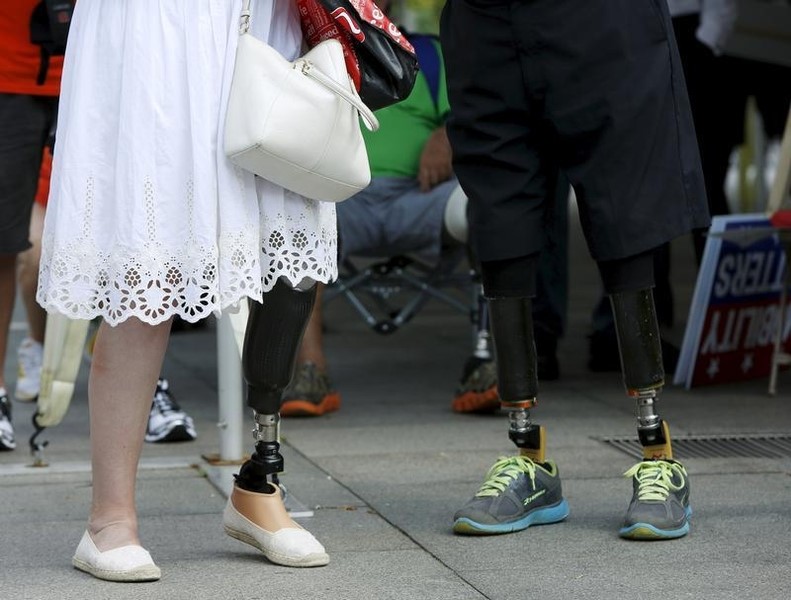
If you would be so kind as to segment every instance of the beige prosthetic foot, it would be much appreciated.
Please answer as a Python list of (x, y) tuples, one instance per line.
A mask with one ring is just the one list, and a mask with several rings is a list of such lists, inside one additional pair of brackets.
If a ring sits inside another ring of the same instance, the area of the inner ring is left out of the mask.
[(294, 567), (305, 567), (322, 566), (329, 563), (329, 558), (323, 546), (307, 531), (291, 519), (284, 506), (280, 488), (273, 484), (274, 491), (270, 493), (260, 493), (244, 490), (235, 485), (226, 505), (223, 520), (225, 530), (228, 535), (261, 550), (268, 560), (274, 563)]

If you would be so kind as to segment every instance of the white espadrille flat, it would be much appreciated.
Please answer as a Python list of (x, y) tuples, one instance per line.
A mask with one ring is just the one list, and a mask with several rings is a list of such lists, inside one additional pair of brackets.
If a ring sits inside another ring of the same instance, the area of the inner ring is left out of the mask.
[[(260, 550), (269, 561), (281, 565), (295, 567), (310, 567), (323, 566), (329, 563), (329, 557), (321, 543), (310, 533), (291, 520), (287, 513), (280, 497), (280, 490), (276, 489), (273, 494), (263, 494), (242, 490), (235, 485), (224, 510), (223, 521), (225, 530), (228, 535)], [(240, 505), (256, 505), (256, 510), (266, 515), (266, 522), (274, 524), (271, 531), (256, 524), (241, 513), (235, 506), (235, 500)]]
[(148, 551), (137, 545), (129, 545), (102, 552), (96, 547), (89, 533), (85, 531), (72, 559), (72, 563), (74, 567), (100, 579), (119, 582), (139, 582), (160, 580), (161, 571), (154, 563)]

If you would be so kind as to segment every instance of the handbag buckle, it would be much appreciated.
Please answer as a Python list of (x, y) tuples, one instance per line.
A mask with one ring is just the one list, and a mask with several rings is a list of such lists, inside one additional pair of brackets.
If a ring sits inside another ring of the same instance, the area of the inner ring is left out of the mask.
[(308, 60), (300, 59), (294, 63), (294, 67), (299, 69), (303, 75), (308, 75), (312, 67), (312, 63)]

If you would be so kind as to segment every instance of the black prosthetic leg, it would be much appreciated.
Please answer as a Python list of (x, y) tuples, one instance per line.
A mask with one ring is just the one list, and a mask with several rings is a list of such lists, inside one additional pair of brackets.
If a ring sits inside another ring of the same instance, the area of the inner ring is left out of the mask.
[(658, 393), (664, 385), (664, 370), (662, 360), (661, 340), (652, 291), (648, 288), (629, 292), (619, 292), (610, 295), (619, 345), (624, 383), (628, 395), (637, 401), (638, 436), (643, 447), (644, 459), (673, 459), (668, 425), (656, 414), (656, 402)]
[(562, 521), (569, 513), (568, 504), (562, 494), (562, 487), (557, 466), (546, 459), (544, 428), (531, 422), (529, 410), (535, 406), (538, 389), (538, 369), (533, 327), (533, 308), (531, 299), (534, 295), (538, 253), (510, 259), (483, 262), (481, 270), (485, 293), (488, 299), (492, 333), (497, 362), (498, 386), (501, 407), (509, 411), (509, 437), (519, 450), (519, 456), (499, 458), (490, 469), (486, 480), (477, 493), (454, 516), (454, 533), (486, 535), (519, 531), (535, 524), (547, 524)]
[(545, 462), (545, 441), (544, 428), (531, 422), (529, 410), (536, 404), (538, 382), (537, 373), (537, 358), (533, 333), (532, 302), (529, 297), (505, 297), (503, 298), (489, 298), (489, 308), (491, 316), (491, 324), (497, 359), (498, 385), (502, 408), (509, 410), (509, 437), (520, 450), (520, 454), (540, 463)]
[(255, 422), (254, 437), (256, 441), (255, 451), (249, 460), (245, 462), (236, 478), (236, 484), (243, 489), (254, 492), (272, 493), (274, 488), (269, 483), (278, 484), (278, 473), (283, 472), (283, 458), (279, 451), (279, 412), (282, 394), (293, 375), (297, 352), (316, 297), (316, 286), (307, 291), (297, 291), (282, 281), (278, 281), (272, 290), (264, 295), (262, 303), (252, 302), (245, 337), (242, 362), (245, 379), (247, 383), (247, 405), (253, 409)]
[(531, 296), (535, 296), (538, 253), (512, 259), (482, 262), (481, 270), (485, 293), (488, 298), (492, 332), (497, 362), (498, 388), (502, 408), (509, 411), (509, 437), (520, 450), (520, 454), (540, 463), (545, 462), (545, 441), (544, 428), (531, 422), (529, 410), (535, 406), (538, 391), (537, 356), (534, 339)]
[(645, 459), (673, 459), (668, 425), (656, 414), (656, 401), (658, 393), (664, 385), (665, 374), (662, 360), (661, 339), (652, 290), (654, 277), (653, 272), (653, 250), (623, 259), (598, 263), (603, 282), (611, 301), (619, 347), (624, 384), (628, 395), (637, 401), (638, 434)]

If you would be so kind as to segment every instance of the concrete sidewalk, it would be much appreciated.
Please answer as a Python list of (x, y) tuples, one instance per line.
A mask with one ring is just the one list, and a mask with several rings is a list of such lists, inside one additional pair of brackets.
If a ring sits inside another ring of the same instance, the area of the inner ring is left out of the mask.
[[(160, 598), (167, 599), (524, 599), (620, 598), (671, 599), (786, 599), (791, 590), (791, 459), (688, 459), (694, 512), (692, 534), (675, 542), (638, 543), (620, 540), (616, 534), (631, 495), (631, 483), (620, 476), (635, 460), (596, 438), (634, 435), (633, 402), (625, 398), (618, 374), (592, 374), (586, 370), (588, 316), (598, 293), (597, 275), (574, 231), (569, 331), (560, 346), (561, 380), (541, 385), (541, 404), (533, 416), (548, 428), (550, 455), (558, 462), (572, 513), (565, 522), (509, 535), (482, 538), (453, 536), (450, 527), (453, 512), (475, 491), (497, 455), (512, 453), (505, 416), (465, 416), (452, 413), (448, 405), (469, 348), (469, 329), (464, 316), (432, 303), (402, 331), (387, 337), (375, 335), (340, 300), (328, 305), (326, 342), (333, 380), (344, 398), (340, 412), (319, 419), (285, 420), (282, 430), (287, 471), (282, 478), (293, 494), (315, 513), (301, 522), (323, 542), (332, 558), (328, 567), (302, 570), (271, 565), (254, 550), (224, 535), (220, 521), (225, 496), (205, 477), (203, 455), (218, 451), (215, 328), (174, 335), (164, 369), (177, 399), (195, 419), (199, 434), (197, 442), (146, 446), (140, 473), (138, 502), (142, 540), (164, 572), (161, 582), (142, 584), (116, 584), (99, 581), (73, 569), (69, 561), (85, 526), (90, 495), (86, 386), (87, 366), (82, 371), (75, 400), (61, 425), (44, 433), (50, 467), (34, 469), (26, 446), (33, 407), (14, 402), (18, 449), (0, 456), (0, 597), (7, 600)], [(791, 375), (782, 373), (777, 397), (767, 397), (765, 380), (686, 391), (669, 385), (661, 396), (660, 412), (677, 434), (789, 433), (791, 429)], [(679, 343), (694, 276), (688, 242), (673, 246), (679, 326), (671, 334)], [(11, 357), (22, 333), (16, 330), (9, 346)]]

